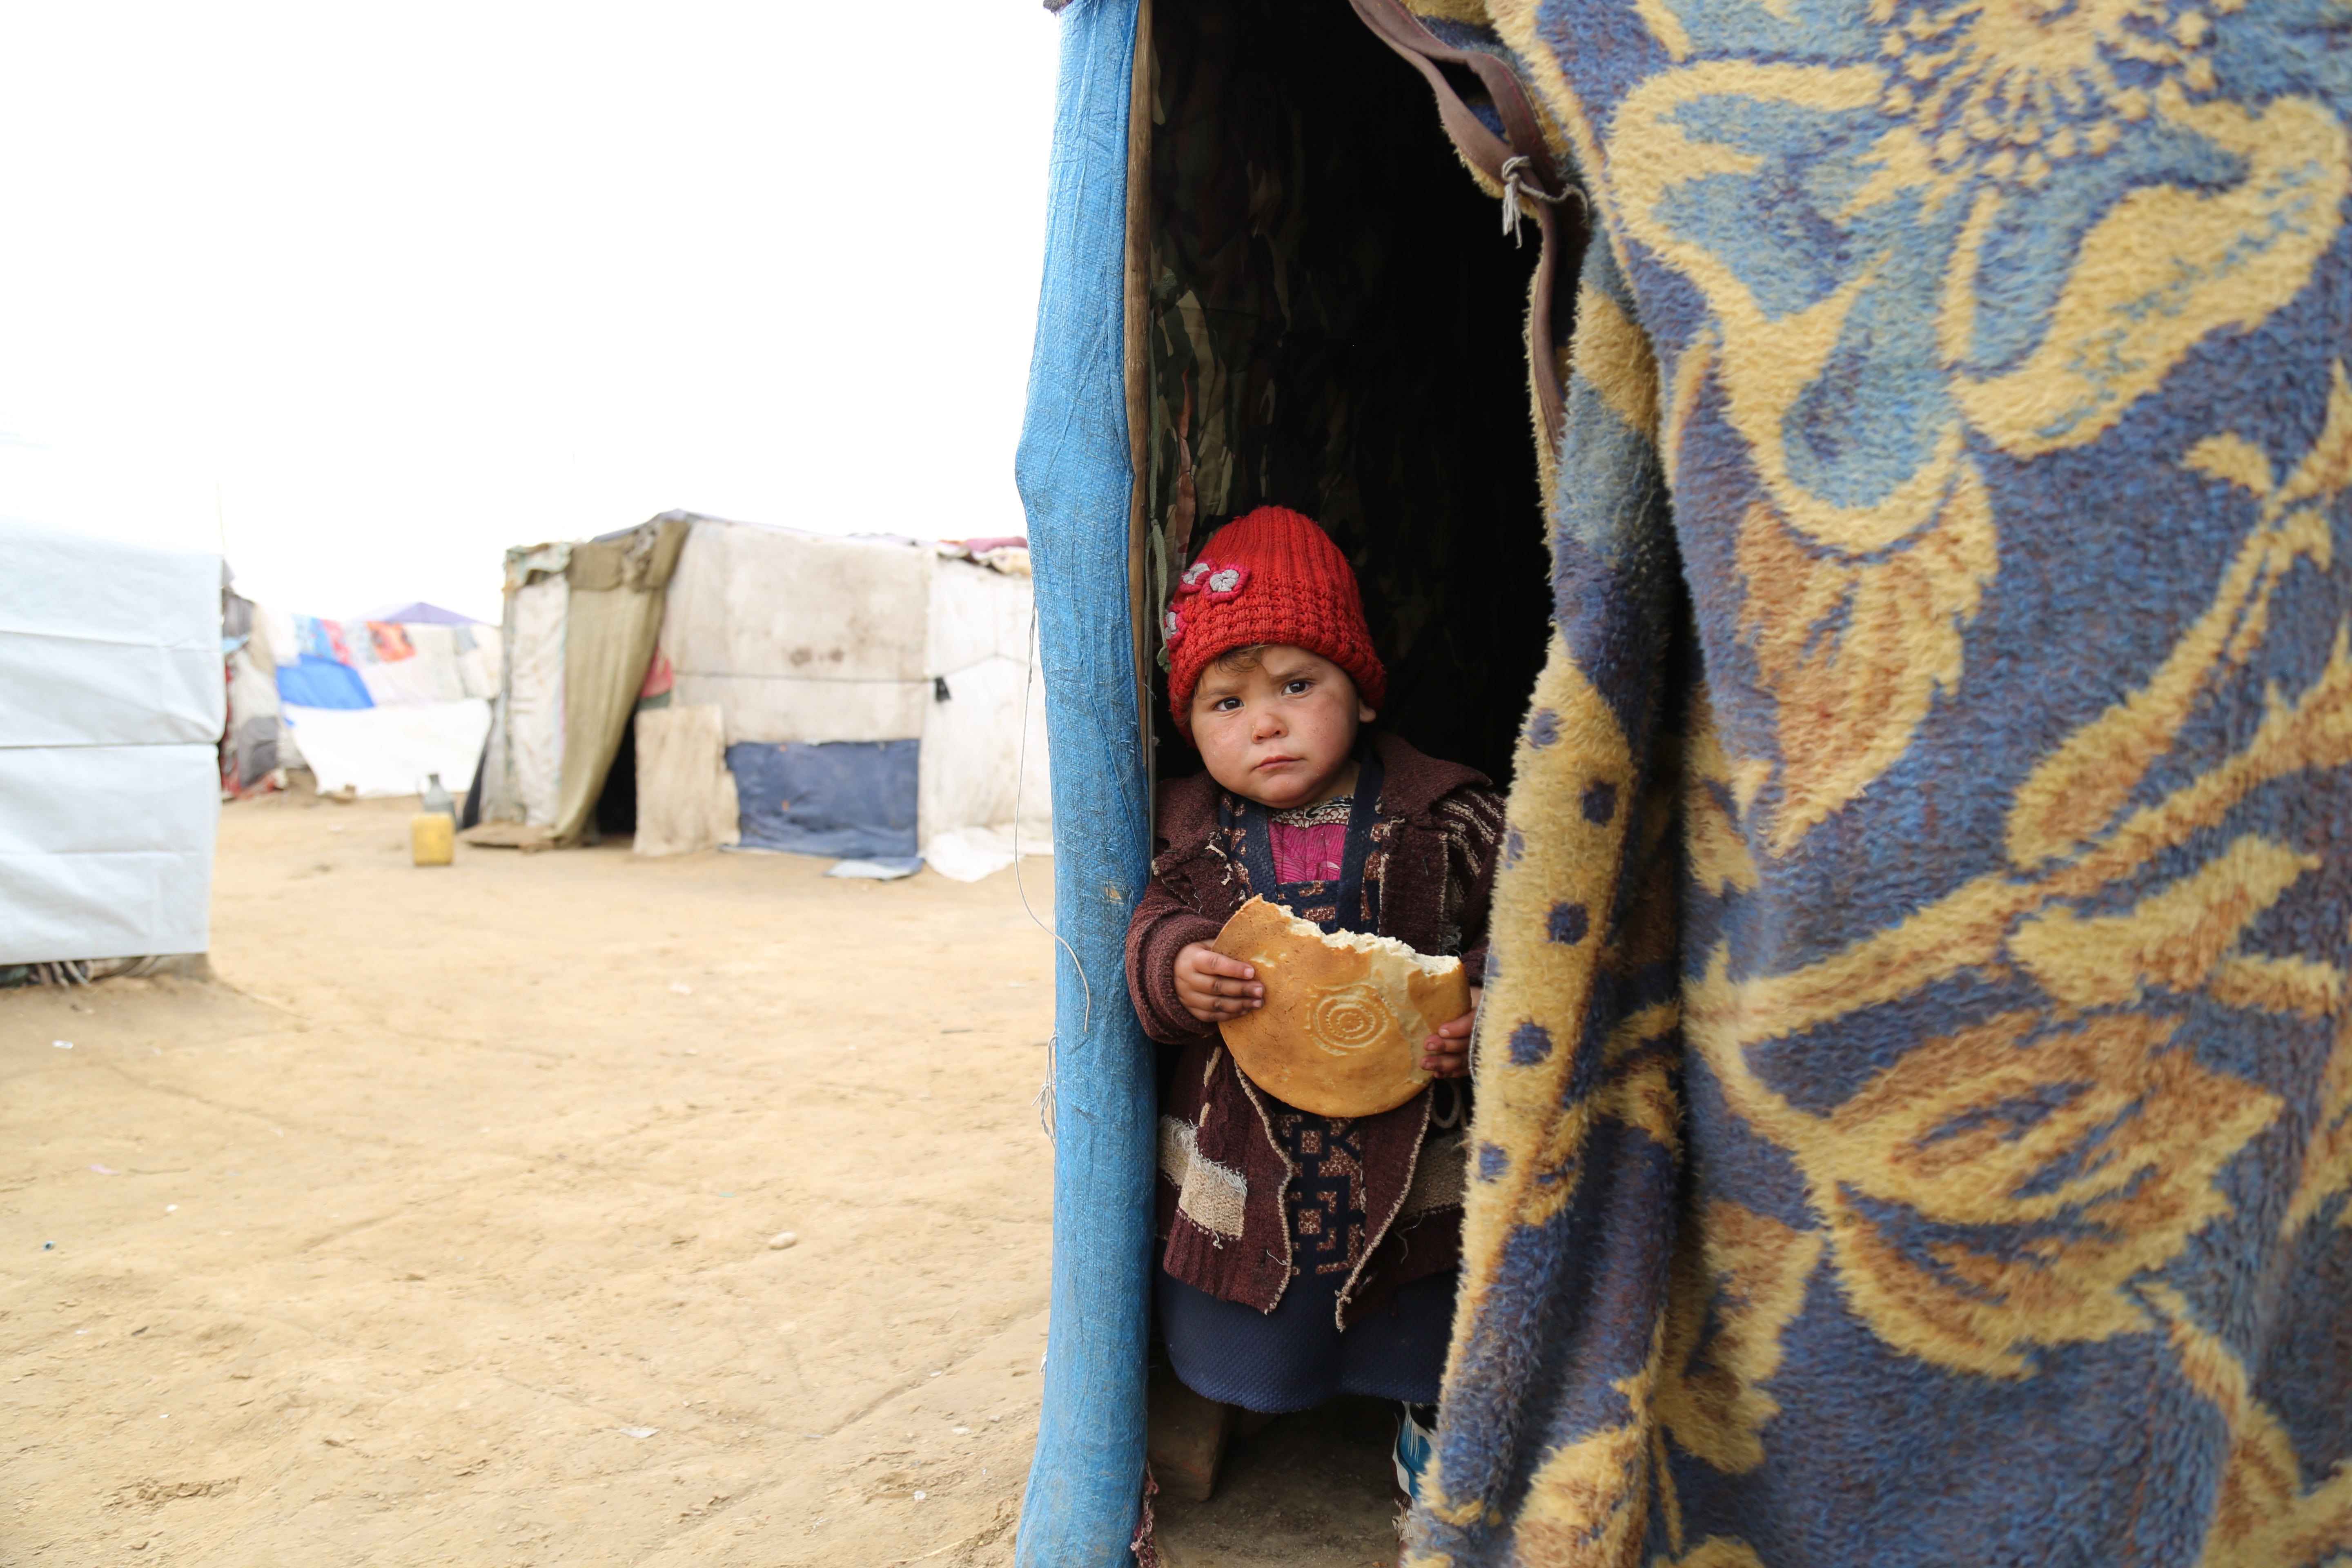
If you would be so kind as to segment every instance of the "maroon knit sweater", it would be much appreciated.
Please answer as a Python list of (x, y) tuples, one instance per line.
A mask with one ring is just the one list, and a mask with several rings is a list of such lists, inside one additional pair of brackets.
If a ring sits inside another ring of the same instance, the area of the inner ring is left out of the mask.
[[(1241, 860), (1228, 853), (1218, 814), (1222, 789), (1205, 774), (1165, 784), (1159, 790), (1153, 878), (1131, 921), (1126, 956), (1131, 994), (1147, 1034), (1181, 1048), (1160, 1115), (1159, 1205), (1164, 1267), (1177, 1279), (1222, 1299), (1272, 1311), (1294, 1274), (1285, 1203), (1293, 1172), (1270, 1124), (1267, 1098), (1238, 1070), (1213, 1025), (1198, 1023), (1176, 998), (1174, 958), (1189, 943), (1210, 941), (1254, 892)], [(1371, 738), (1383, 772), (1380, 815), (1390, 826), (1385, 851), (1366, 873), (1380, 878), (1380, 932), (1429, 954), (1460, 954), (1472, 984), (1484, 983), (1488, 906), (1504, 827), (1503, 797), (1475, 770), (1428, 757), (1393, 735)], [(1362, 1121), (1366, 1228), (1339, 1299), (1341, 1326), (1378, 1309), (1401, 1284), (1458, 1267), (1465, 1150), (1461, 1124), (1431, 1130), (1433, 1095), (1425, 1090), (1399, 1108)]]

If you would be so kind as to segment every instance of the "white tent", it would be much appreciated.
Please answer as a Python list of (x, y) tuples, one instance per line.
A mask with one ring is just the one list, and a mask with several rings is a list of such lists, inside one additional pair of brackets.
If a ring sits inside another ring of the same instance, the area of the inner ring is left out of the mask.
[(217, 743), (226, 720), (220, 622), (223, 564), (216, 555), (161, 551), (68, 535), (0, 520), (0, 963), (24, 963), (205, 952), (220, 785)]

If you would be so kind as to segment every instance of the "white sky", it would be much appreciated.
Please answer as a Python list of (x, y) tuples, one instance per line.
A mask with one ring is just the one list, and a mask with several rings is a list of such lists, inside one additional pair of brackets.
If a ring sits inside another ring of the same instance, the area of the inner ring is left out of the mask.
[(227, 553), (243, 592), (287, 609), (335, 616), (418, 597), (494, 620), (505, 546), (607, 531), (674, 506), (754, 521), (951, 537), (1024, 531), (1012, 473), (1038, 287), (1058, 24), (1034, 0), (917, 0), (878, 11), (786, 4), (320, 5), (20, 4), (0, 20), (0, 515), (82, 532)]

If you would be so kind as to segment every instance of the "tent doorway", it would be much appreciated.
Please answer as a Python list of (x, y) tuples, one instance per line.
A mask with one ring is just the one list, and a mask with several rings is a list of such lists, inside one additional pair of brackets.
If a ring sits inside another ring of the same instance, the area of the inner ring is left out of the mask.
[[(1144, 290), (1140, 464), (1150, 602), (1165, 604), (1168, 584), (1223, 521), (1261, 504), (1288, 505), (1320, 521), (1358, 571), (1373, 636), (1391, 677), (1384, 723), (1430, 753), (1469, 763), (1507, 786), (1514, 736), (1543, 655), (1549, 605), (1528, 377), (1527, 321), (1539, 247), (1501, 233), (1496, 204), (1470, 179), (1433, 109), (1429, 85), (1342, 0), (1159, 0), (1148, 8), (1148, 184), (1138, 181), (1129, 246)], [(1167, 719), (1164, 676), (1155, 675), (1152, 711), (1158, 772), (1176, 777), (1200, 765)]]
[(633, 722), (624, 726), (613, 761), (608, 767), (593, 808), (593, 841), (634, 837), (637, 824), (637, 780), (635, 727)]
[[(1141, 600), (1154, 630), (1174, 579), (1223, 522), (1263, 503), (1288, 506), (1318, 519), (1353, 564), (1391, 689), (1380, 722), (1432, 754), (1468, 763), (1507, 787), (1515, 737), (1543, 657), (1551, 605), (1538, 460), (1543, 429), (1528, 372), (1531, 289), (1559, 289), (1544, 331), (1559, 336), (1568, 310), (1558, 266), (1539, 281), (1536, 225), (1517, 245), (1432, 111), (1431, 81), (1378, 35), (1351, 0), (1151, 0), (1142, 7), (1128, 211), (1129, 420), (1137, 443)], [(1393, 1553), (1387, 1460), (1395, 1407), (1355, 1398), (1266, 1424), (1205, 1412), (1156, 1367), (1150, 1442), (1162, 1491), (1158, 1513), (1175, 1562), (1201, 1550), (1231, 1563), (1314, 1563), (1383, 1560)], [(1201, 767), (1167, 715), (1165, 673), (1148, 664), (1154, 766), (1166, 778)], [(1442, 67), (1458, 99), (1480, 101), (1474, 72)], [(1213, 1497), (1201, 1498), (1221, 1431), (1231, 1439)]]

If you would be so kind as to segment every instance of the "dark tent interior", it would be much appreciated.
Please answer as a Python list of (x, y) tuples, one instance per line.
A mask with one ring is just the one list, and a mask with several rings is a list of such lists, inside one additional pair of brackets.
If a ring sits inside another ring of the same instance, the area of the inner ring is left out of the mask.
[[(1549, 604), (1526, 347), (1528, 292), (1538, 253), (1531, 225), (1523, 247), (1501, 232), (1497, 204), (1475, 184), (1442, 129), (1427, 85), (1339, 0), (1268, 5), (1240, 0), (1165, 0), (1152, 8), (1148, 285), (1150, 367), (1145, 495), (1155, 597), (1223, 521), (1264, 503), (1292, 507), (1319, 521), (1354, 564), (1391, 688), (1381, 722), (1432, 754), (1466, 763), (1507, 785), (1513, 737), (1543, 653)], [(1164, 680), (1154, 688), (1159, 773), (1173, 777), (1199, 766), (1166, 717)]]

